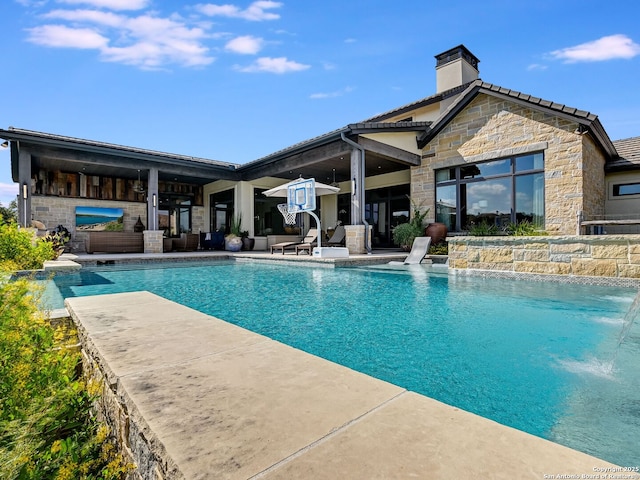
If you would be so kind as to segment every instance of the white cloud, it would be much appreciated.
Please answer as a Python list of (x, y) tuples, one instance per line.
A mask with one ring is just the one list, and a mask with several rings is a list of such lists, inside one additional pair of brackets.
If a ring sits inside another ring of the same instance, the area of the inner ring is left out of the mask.
[(546, 70), (548, 67), (546, 65), (538, 64), (531, 64), (527, 67), (527, 71)]
[(40, 7), (44, 6), (47, 2), (47, 0), (15, 0), (17, 3), (25, 7)]
[(105, 47), (109, 40), (92, 29), (84, 28), (72, 28), (62, 25), (45, 25), (28, 29), (30, 35), (28, 40), (34, 43), (50, 47), (59, 47), (89, 49), (100, 49)]
[[(212, 31), (214, 22), (204, 16), (192, 15), (184, 18), (177, 13), (162, 15), (150, 10), (151, 0), (55, 0), (59, 7), (64, 3), (68, 8), (54, 8), (37, 18), (44, 19), (41, 25), (28, 29), (27, 40), (35, 44), (55, 48), (96, 49), (102, 61), (123, 63), (145, 69), (160, 69), (170, 65), (194, 67), (209, 65), (216, 60), (209, 42), (226, 42), (222, 48), (215, 45), (216, 49), (238, 54), (256, 55), (265, 47), (267, 40), (250, 35), (235, 35), (227, 31)], [(244, 9), (232, 4), (199, 4), (194, 9), (210, 16), (225, 16), (254, 21), (274, 20), (281, 16), (273, 11), (282, 7), (284, 3), (268, 0), (259, 0), (251, 3)], [(264, 57), (247, 66), (233, 66), (236, 70), (244, 72), (257, 72), (284, 73), (305, 70), (311, 67), (282, 57), (276, 58)], [(126, 12), (141, 9), (146, 9), (139, 13)], [(36, 0), (15, 0), (21, 2), (31, 2)]]
[(14, 183), (0, 183), (0, 202), (4, 207), (8, 207), (10, 202), (13, 200), (15, 200), (18, 194), (18, 184)]
[(603, 37), (597, 40), (558, 50), (553, 51), (549, 54), (555, 59), (563, 60), (567, 63), (604, 61), (614, 59), (630, 59), (640, 54), (640, 45), (636, 43), (630, 38), (622, 34)]
[(235, 67), (238, 71), (251, 73), (259, 72), (263, 72), (281, 74), (298, 71), (302, 71), (310, 68), (310, 66), (289, 60), (285, 57), (272, 58), (270, 57), (261, 57), (252, 64), (248, 66), (244, 67), (237, 66)]
[(282, 7), (282, 3), (268, 0), (262, 0), (256, 1), (249, 5), (245, 10), (241, 10), (238, 6), (229, 4), (220, 5), (214, 4), (200, 4), (196, 5), (196, 9), (201, 13), (208, 16), (220, 16), (234, 18), (240, 18), (246, 20), (253, 21), (276, 20), (280, 18), (279, 14), (266, 11)]
[(319, 99), (334, 98), (342, 96), (353, 91), (353, 87), (345, 87), (344, 89), (332, 92), (322, 93), (315, 93), (310, 95), (309, 98), (312, 99)]
[(65, 20), (75, 22), (86, 22), (113, 27), (123, 27), (129, 17), (109, 12), (105, 12), (97, 10), (54, 10), (42, 16), (46, 18)]
[(29, 30), (31, 42), (50, 47), (65, 47), (97, 49), (105, 61), (122, 63), (148, 69), (156, 69), (168, 64), (177, 64), (191, 67), (208, 65), (216, 59), (209, 55), (209, 48), (202, 42), (209, 37), (206, 31), (199, 27), (190, 27), (178, 17), (164, 18), (145, 14), (134, 17), (95, 10), (54, 10), (45, 15), (45, 18), (65, 20), (78, 24), (86, 24), (84, 28), (74, 28), (61, 25), (44, 25)]
[(264, 43), (263, 39), (251, 36), (239, 36), (227, 42), (225, 46), (225, 49), (234, 53), (245, 54), (257, 54), (262, 48)]
[(148, 6), (150, 0), (58, 0), (59, 3), (62, 3), (74, 5), (88, 5), (97, 8), (105, 8), (113, 10), (139, 10)]

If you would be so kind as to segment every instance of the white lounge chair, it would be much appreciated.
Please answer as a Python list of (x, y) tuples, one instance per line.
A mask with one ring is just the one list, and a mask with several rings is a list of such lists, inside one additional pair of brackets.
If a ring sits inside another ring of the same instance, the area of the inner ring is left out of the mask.
[(344, 244), (345, 240), (346, 233), (344, 225), (338, 225), (335, 229), (333, 234), (327, 242), (329, 246), (339, 246)]
[(411, 250), (409, 254), (406, 259), (402, 262), (396, 261), (392, 261), (387, 264), (394, 265), (412, 265), (421, 263), (428, 252), (430, 245), (431, 241), (431, 237), (416, 237), (413, 242)]

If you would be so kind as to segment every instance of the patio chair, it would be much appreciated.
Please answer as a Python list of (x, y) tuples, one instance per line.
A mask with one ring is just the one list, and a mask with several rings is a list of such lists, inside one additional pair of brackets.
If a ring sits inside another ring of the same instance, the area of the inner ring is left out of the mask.
[(306, 243), (301, 243), (295, 246), (295, 252), (297, 256), (300, 252), (305, 251), (309, 254), (311, 254), (312, 249), (316, 246), (317, 246), (317, 242), (304, 242)]
[(310, 228), (307, 233), (302, 242), (282, 242), (271, 245), (270, 249), (272, 255), (275, 250), (281, 250), (283, 255), (287, 249), (294, 249), (298, 245), (306, 244), (310, 244), (316, 241), (318, 235), (316, 228)]
[(407, 257), (403, 262), (392, 261), (387, 264), (391, 265), (409, 265), (420, 264), (423, 260), (427, 253), (429, 249), (431, 241), (431, 237), (416, 237), (413, 242), (411, 251)]
[(330, 239), (327, 242), (329, 246), (340, 246), (344, 245), (345, 241), (346, 233), (345, 227), (342, 225), (337, 225), (334, 232)]

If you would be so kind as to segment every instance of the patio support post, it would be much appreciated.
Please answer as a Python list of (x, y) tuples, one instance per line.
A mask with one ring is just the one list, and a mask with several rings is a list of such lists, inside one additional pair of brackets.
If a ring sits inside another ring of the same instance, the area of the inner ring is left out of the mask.
[(364, 246), (368, 254), (372, 254), (371, 244), (368, 240), (368, 232), (370, 227), (365, 217), (365, 149), (357, 143), (347, 138), (342, 131), (341, 136), (342, 140), (353, 147), (350, 159), (351, 181), (352, 194), (351, 199), (351, 221), (352, 225), (364, 225), (364, 231), (363, 236), (364, 242)]
[(356, 149), (352, 149), (350, 157), (351, 187), (351, 223), (355, 225), (360, 224), (363, 214), (364, 200), (363, 196), (364, 192), (364, 177), (361, 170), (361, 166), (360, 151)]
[(21, 149), (18, 141), (18, 160), (19, 182), (18, 207), (19, 213), (19, 223), (24, 227), (29, 227), (31, 223), (31, 198), (32, 194), (31, 187), (31, 156), (30, 152)]
[(147, 218), (148, 219), (147, 226), (149, 230), (158, 230), (158, 212), (159, 206), (158, 183), (158, 168), (150, 168), (148, 174), (148, 190), (147, 205), (148, 209)]

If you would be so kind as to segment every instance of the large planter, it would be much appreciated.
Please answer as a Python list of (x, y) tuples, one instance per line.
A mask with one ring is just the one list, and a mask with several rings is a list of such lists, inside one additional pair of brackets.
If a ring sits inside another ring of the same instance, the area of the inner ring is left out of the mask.
[(445, 240), (448, 232), (446, 225), (443, 223), (435, 222), (427, 225), (425, 232), (425, 236), (431, 237), (431, 244), (436, 245), (441, 242)]
[(249, 251), (253, 250), (255, 245), (255, 240), (254, 238), (246, 237), (242, 237), (242, 250)]
[(241, 237), (234, 236), (232, 237), (230, 236), (225, 239), (225, 249), (228, 251), (235, 252), (239, 252), (242, 248), (243, 243)]

